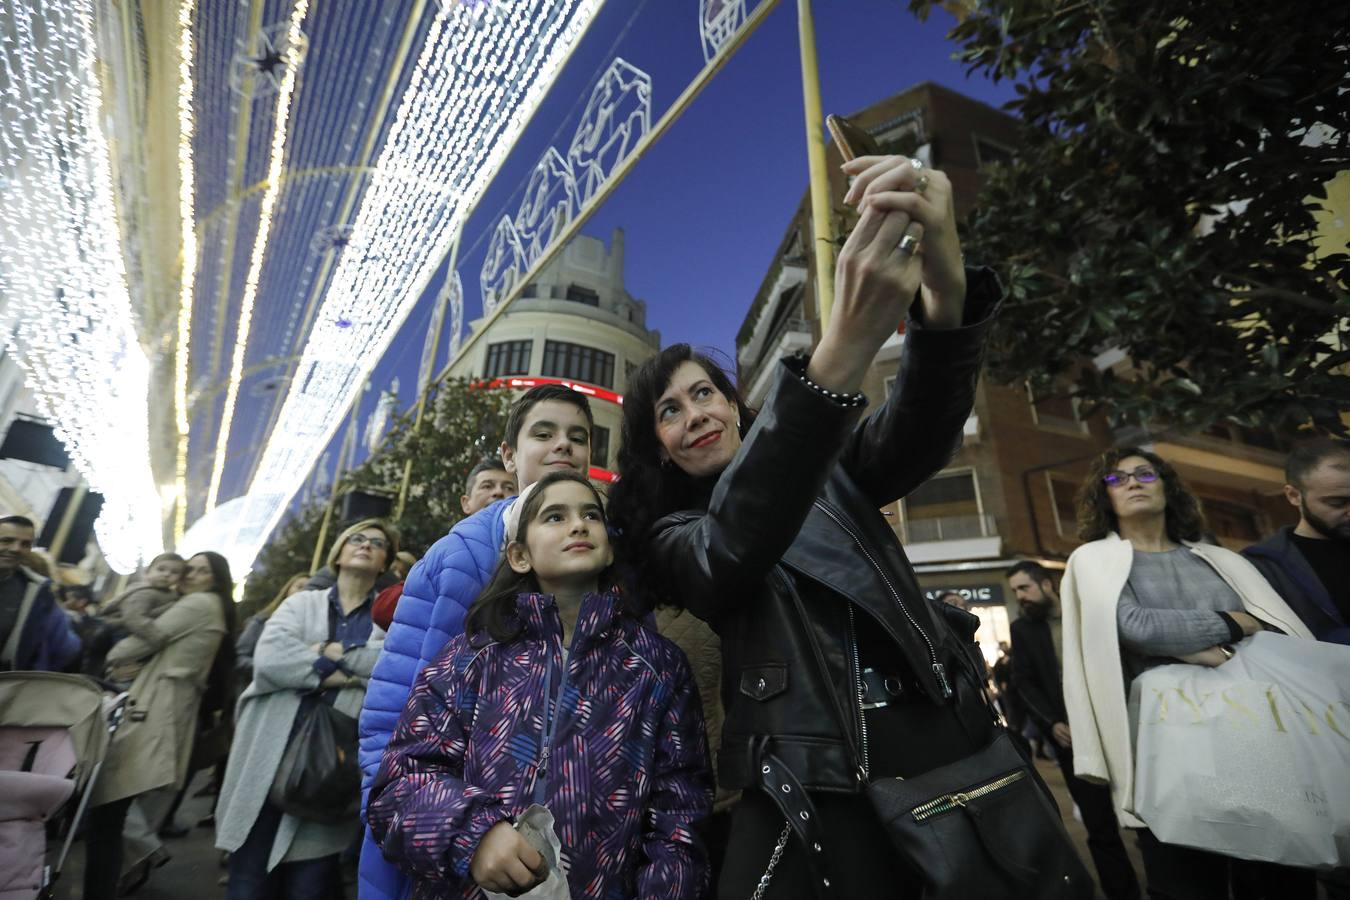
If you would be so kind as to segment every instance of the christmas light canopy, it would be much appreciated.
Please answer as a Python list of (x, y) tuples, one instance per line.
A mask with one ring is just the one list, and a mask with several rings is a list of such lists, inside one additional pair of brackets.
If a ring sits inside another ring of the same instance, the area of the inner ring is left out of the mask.
[(104, 506), (94, 528), (105, 557), (113, 568), (124, 573), (162, 549), (161, 493), (151, 473), (148, 418), (149, 360), (138, 339), (122, 251), (108, 143), (102, 130), (103, 109), (95, 42), (94, 3), (89, 0), (50, 0), (44, 3), (6, 3), (0, 6), (0, 32), (7, 36), (0, 50), (0, 255), (1, 324), (8, 350), (20, 364), (42, 414), (49, 419), (90, 488), (104, 495)]
[[(222, 530), (211, 506), (184, 539), (189, 551), (207, 535), (239, 571), (245, 571), (343, 419), (343, 413), (413, 307), (463, 225), (463, 219), (501, 165), (599, 7), (602, 0), (539, 0), (508, 2), (441, 3), (428, 25), (418, 30), (415, 60), (401, 85), (373, 164), (361, 170), (359, 201), (349, 215), (338, 219), (343, 204), (320, 198), (277, 215), (300, 215), (300, 211), (332, 209), (330, 223), (351, 227), (331, 254), (331, 272), (308, 313), (313, 324), (241, 504), (231, 504), (230, 525)], [(309, 51), (295, 100), (303, 109), (321, 44), (320, 26), (306, 24)], [(271, 269), (295, 265), (272, 249), (260, 266), (264, 286)], [(298, 278), (318, 280), (314, 253)], [(232, 436), (225, 434), (216, 449), (216, 466), (225, 455)], [(291, 122), (293, 134), (306, 127), (304, 122)], [(284, 80), (276, 97), (287, 94)], [(273, 127), (283, 127), (279, 112)]]

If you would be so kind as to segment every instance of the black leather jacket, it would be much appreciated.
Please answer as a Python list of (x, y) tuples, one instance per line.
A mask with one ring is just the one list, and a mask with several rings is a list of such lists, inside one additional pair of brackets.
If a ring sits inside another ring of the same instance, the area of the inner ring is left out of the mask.
[(967, 679), (954, 695), (962, 644), (935, 603), (925, 599), (906, 556), (879, 508), (907, 494), (950, 461), (971, 411), (988, 328), (1002, 291), (991, 271), (969, 271), (964, 327), (930, 331), (911, 318), (896, 387), (887, 401), (864, 420), (803, 383), (804, 360), (786, 360), (738, 455), (716, 481), (706, 510), (681, 511), (661, 518), (652, 529), (651, 562), (689, 609), (712, 624), (721, 636), (724, 656), (723, 696), (726, 714), (719, 764), (719, 783), (731, 789), (782, 786), (764, 763), (770, 755), (789, 771), (781, 776), (811, 790), (853, 792), (861, 789), (857, 755), (849, 748), (861, 746), (856, 637), (862, 629), (880, 629), (894, 646), (914, 688), (934, 704), (981, 702)]

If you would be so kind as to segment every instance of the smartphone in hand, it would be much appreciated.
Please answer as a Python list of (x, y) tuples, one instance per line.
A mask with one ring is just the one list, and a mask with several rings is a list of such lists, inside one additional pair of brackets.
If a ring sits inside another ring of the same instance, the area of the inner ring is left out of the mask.
[(861, 127), (841, 116), (831, 114), (826, 119), (826, 125), (845, 162), (861, 156), (878, 156), (884, 154), (876, 139)]

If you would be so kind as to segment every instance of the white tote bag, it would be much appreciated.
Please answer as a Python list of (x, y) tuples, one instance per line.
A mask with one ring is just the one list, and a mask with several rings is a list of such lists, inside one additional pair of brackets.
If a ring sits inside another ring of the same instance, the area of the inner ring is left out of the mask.
[(1136, 678), (1131, 688), (1130, 714), (1135, 733), (1136, 763), (1133, 810), (1162, 842), (1217, 852), (1228, 856), (1295, 866), (1325, 868), (1350, 865), (1350, 647), (1261, 632), (1238, 645), (1235, 657), (1217, 668), (1180, 664), (1157, 667)]

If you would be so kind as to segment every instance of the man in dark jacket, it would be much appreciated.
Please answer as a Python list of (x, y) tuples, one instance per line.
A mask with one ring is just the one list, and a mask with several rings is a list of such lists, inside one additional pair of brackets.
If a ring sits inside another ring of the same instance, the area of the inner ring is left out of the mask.
[(1242, 551), (1319, 640), (1350, 645), (1350, 442), (1324, 437), (1301, 444), (1292, 451), (1286, 463), (1285, 497), (1301, 514), (1297, 526), (1282, 528), (1267, 540)]
[(1022, 610), (1022, 616), (1011, 624), (1013, 684), (1024, 711), (1050, 739), (1072, 799), (1078, 807), (1088, 834), (1088, 844), (1103, 891), (1110, 900), (1133, 900), (1139, 896), (1139, 885), (1122, 841), (1109, 789), (1077, 778), (1073, 770), (1072, 739), (1063, 698), (1060, 655), (1048, 617), (1059, 601), (1049, 571), (1033, 561), (1022, 561), (1005, 574)]
[(51, 582), (22, 565), (23, 554), (30, 552), (36, 535), (33, 521), (21, 515), (0, 517), (0, 670), (28, 670), (63, 671), (80, 655), (81, 643), (64, 611), (56, 602), (51, 589)]

